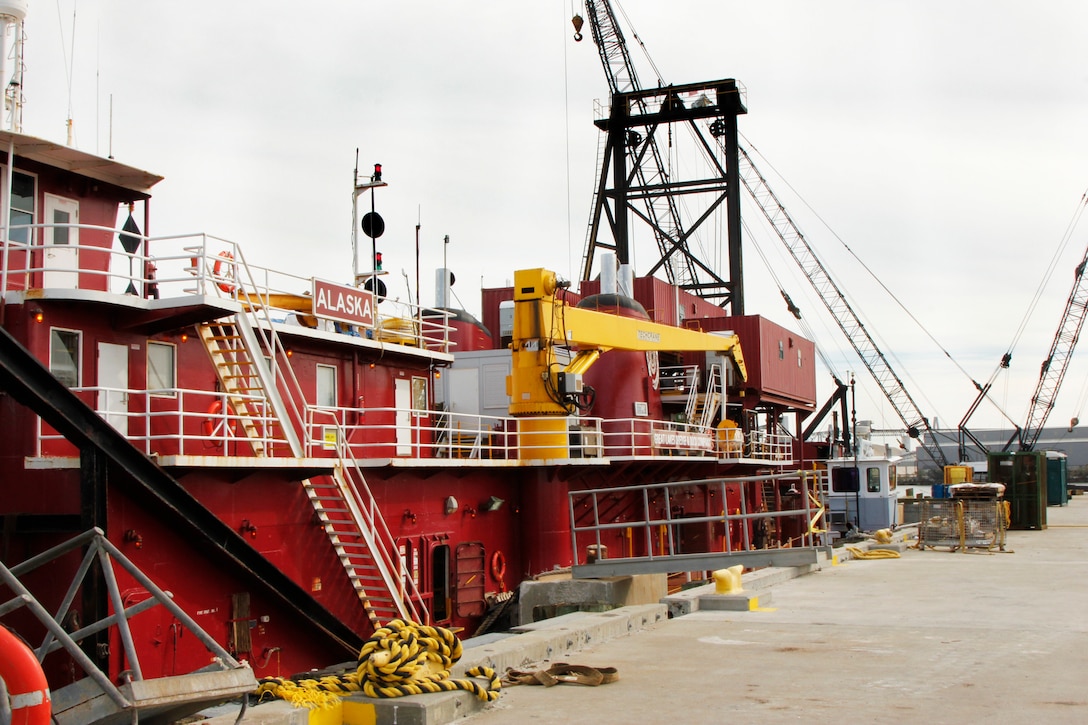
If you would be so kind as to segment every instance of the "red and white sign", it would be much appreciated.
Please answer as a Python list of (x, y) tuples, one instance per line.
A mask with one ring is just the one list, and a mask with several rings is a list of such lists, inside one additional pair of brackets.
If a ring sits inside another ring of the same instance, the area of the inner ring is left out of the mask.
[(373, 327), (375, 320), (375, 297), (368, 291), (344, 285), (341, 285), (314, 278), (313, 283), (313, 315), (367, 327)]

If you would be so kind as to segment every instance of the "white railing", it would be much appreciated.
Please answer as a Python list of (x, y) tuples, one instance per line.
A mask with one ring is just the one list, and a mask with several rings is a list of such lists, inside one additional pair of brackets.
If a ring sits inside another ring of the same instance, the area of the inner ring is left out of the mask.
[(686, 365), (684, 366), (665, 366), (660, 368), (659, 375), (659, 389), (663, 394), (672, 393), (687, 394), (699, 385), (700, 367), (696, 365)]
[(744, 451), (744, 457), (772, 462), (787, 463), (793, 461), (793, 437), (788, 434), (777, 433), (773, 434), (760, 431), (750, 431), (745, 438)]
[[(50, 245), (0, 242), (3, 249), (1, 291), (36, 288), (76, 289), (143, 298), (174, 299), (196, 295), (236, 300), (252, 299), (272, 311), (273, 321), (447, 353), (451, 349), (449, 312), (386, 298), (378, 298), (376, 321), (370, 329), (314, 316), (309, 300), (312, 294), (313, 278), (245, 263), (239, 244), (203, 233), (152, 237), (128, 234), (140, 241), (140, 251), (129, 253), (115, 247), (116, 236), (126, 232), (105, 226), (68, 224), (13, 225), (12, 232), (22, 231), (31, 238), (40, 238), (45, 230), (65, 230), (80, 241), (74, 244)], [(6, 233), (0, 226), (0, 239)]]
[[(279, 430), (278, 421), (263, 399), (256, 396), (231, 395), (249, 402), (248, 408), (256, 413), (243, 416), (238, 414), (229, 403), (226, 394), (186, 389), (139, 390), (102, 387), (80, 387), (70, 389), (106, 420), (122, 431), (133, 445), (149, 456), (183, 455), (192, 456), (253, 456), (254, 447), (261, 448), (269, 455), (289, 455), (290, 449)], [(58, 454), (70, 447), (64, 436), (49, 429), (39, 418), (36, 451), (38, 457)], [(257, 433), (251, 437), (246, 434), (247, 427)]]
[[(554, 449), (554, 441), (536, 442), (525, 426), (538, 419), (491, 416), (393, 408), (322, 408), (304, 407), (303, 454), (308, 457), (335, 457), (342, 446), (354, 460), (404, 457), (457, 460), (507, 460), (544, 458), (532, 454), (535, 449)], [(194, 456), (253, 455), (253, 442), (269, 456), (290, 456), (290, 446), (271, 407), (262, 396), (229, 395), (249, 401), (256, 415), (239, 415), (227, 401), (227, 394), (188, 389), (141, 390), (100, 387), (79, 387), (71, 389), (105, 419), (115, 423), (140, 450), (150, 456), (181, 455)], [(793, 440), (789, 435), (752, 432), (742, 437), (739, 429), (725, 430), (736, 438), (724, 439), (722, 430), (644, 418), (610, 419), (572, 416), (566, 419), (568, 458), (688, 456), (716, 459), (749, 459), (786, 464), (792, 462)], [(69, 455), (63, 436), (40, 424), (36, 456)], [(253, 425), (258, 435), (248, 438), (245, 425)]]

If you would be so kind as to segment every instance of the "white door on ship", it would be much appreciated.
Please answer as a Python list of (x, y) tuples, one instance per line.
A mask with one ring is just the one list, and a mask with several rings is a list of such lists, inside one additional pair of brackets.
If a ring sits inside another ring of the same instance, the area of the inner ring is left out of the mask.
[(43, 230), (43, 288), (74, 288), (78, 287), (79, 227), (55, 225), (79, 225), (79, 201), (46, 193), (44, 197), (45, 205), (45, 221), (47, 225)]
[(409, 380), (397, 378), (395, 382), (394, 397), (394, 405), (396, 412), (395, 426), (396, 430), (396, 456), (410, 456), (412, 452), (412, 418), (411, 413), (412, 405), (411, 386)]
[(129, 434), (128, 426), (129, 350), (127, 345), (107, 343), (99, 343), (97, 350), (97, 382), (98, 392), (97, 411), (102, 417), (124, 436)]

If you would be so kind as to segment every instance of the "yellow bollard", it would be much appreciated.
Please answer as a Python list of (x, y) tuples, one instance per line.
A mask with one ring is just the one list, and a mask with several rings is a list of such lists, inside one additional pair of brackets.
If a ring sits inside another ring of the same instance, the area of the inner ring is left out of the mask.
[(737, 565), (724, 569), (720, 569), (713, 572), (713, 577), (715, 581), (715, 590), (717, 594), (734, 594), (742, 591), (742, 582), (743, 565)]

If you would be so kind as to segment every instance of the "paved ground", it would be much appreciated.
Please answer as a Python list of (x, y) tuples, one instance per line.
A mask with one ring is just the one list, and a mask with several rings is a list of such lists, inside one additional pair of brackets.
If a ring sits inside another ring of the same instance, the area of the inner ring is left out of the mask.
[(619, 668), (620, 681), (595, 688), (567, 685), (548, 688), (524, 686), (504, 689), (501, 699), (486, 710), (458, 722), (468, 725), (538, 722), (557, 723), (841, 723), (845, 722), (958, 723), (1088, 723), (1088, 496), (1076, 496), (1067, 507), (1048, 509), (1049, 529), (1008, 533), (1008, 553), (957, 553), (907, 550), (900, 559), (856, 560), (778, 585), (765, 612), (699, 612), (665, 622), (654, 629), (586, 648), (566, 662)]

